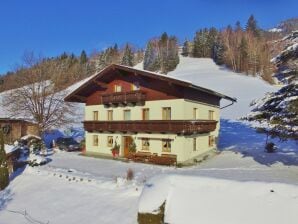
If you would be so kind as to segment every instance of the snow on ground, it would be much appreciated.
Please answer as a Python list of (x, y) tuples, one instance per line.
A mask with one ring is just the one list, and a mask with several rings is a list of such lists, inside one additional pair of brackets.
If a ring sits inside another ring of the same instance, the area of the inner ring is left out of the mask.
[[(275, 190), (280, 203), (287, 197), (292, 200), (289, 195), (285, 195), (284, 190), (280, 191), (277, 183), (272, 182), (285, 183), (298, 186), (298, 161), (294, 143), (281, 145), (278, 154), (269, 154), (264, 152), (264, 143), (266, 136), (261, 134), (257, 134), (254, 130), (239, 122), (233, 122), (222, 120), (219, 144), (222, 153), (196, 166), (180, 168), (94, 158), (80, 156), (76, 153), (59, 152), (49, 157), (52, 161), (44, 166), (32, 168), (28, 167), (25, 171), (14, 179), (6, 190), (0, 193), (0, 224), (29, 223), (24, 216), (16, 212), (26, 212), (35, 219), (45, 223), (70, 223), (74, 224), (83, 222), (108, 224), (113, 223), (136, 223), (139, 197), (142, 191), (145, 182), (151, 183), (151, 178), (161, 174), (166, 176), (169, 174), (189, 177), (192, 176), (203, 182), (208, 188), (209, 180), (218, 183), (206, 193), (211, 196), (215, 189), (220, 190), (223, 183), (227, 183), (232, 188), (235, 181), (237, 187), (235, 191), (239, 193), (235, 196), (236, 200), (225, 200), (233, 202), (232, 206), (227, 203), (222, 207), (231, 208), (228, 206), (243, 208), (243, 203), (239, 204), (242, 196), (246, 197), (247, 192), (251, 192), (253, 187), (266, 190), (266, 192), (260, 192), (258, 202), (254, 190), (248, 214), (253, 215), (253, 208), (260, 209), (259, 204), (266, 203), (272, 199), (276, 202), (275, 196), (271, 198), (270, 193), (264, 186), (269, 186)], [(132, 182), (127, 182), (125, 178), (128, 169), (133, 169), (135, 178)], [(267, 182), (268, 185), (259, 184), (247, 185), (247, 181), (256, 181)], [(206, 204), (210, 202), (208, 196), (195, 200)], [(280, 215), (281, 209), (276, 210), (275, 204), (272, 208), (272, 213)], [(243, 182), (243, 191), (238, 192), (237, 188), (242, 186), (239, 181)], [(192, 201), (189, 194), (185, 193), (185, 199)], [(260, 222), (266, 216), (260, 215)], [(228, 182), (223, 182), (217, 179), (224, 179)], [(177, 185), (177, 190), (184, 186)], [(208, 214), (214, 215), (214, 211)]]
[[(259, 78), (244, 75), (235, 73), (223, 67), (216, 65), (211, 58), (194, 58), (184, 57), (180, 56), (180, 62), (176, 69), (167, 75), (190, 81), (194, 84), (202, 87), (211, 89), (226, 95), (237, 98), (238, 102), (232, 106), (224, 109), (221, 112), (221, 117), (227, 119), (236, 119), (246, 115), (250, 110), (249, 105), (252, 100), (260, 98), (267, 92), (272, 92), (277, 90), (278, 88), (267, 83)], [(229, 101), (222, 100), (221, 106), (227, 105)]]
[[(41, 223), (65, 224), (88, 223), (92, 224), (103, 223), (117, 223), (121, 220), (122, 224), (131, 224), (136, 223), (137, 204), (137, 200), (139, 193), (136, 189), (132, 187), (128, 188), (119, 186), (113, 183), (99, 184), (94, 184), (88, 181), (81, 181), (80, 179), (70, 180), (64, 175), (60, 177), (57, 173), (56, 177), (51, 173), (42, 173), (37, 169), (31, 168), (27, 168), (24, 173), (13, 181), (10, 186), (0, 193), (0, 224)], [(27, 216), (22, 215), (26, 210)], [(30, 222), (33, 218), (37, 222)]]
[(296, 211), (298, 207), (298, 187), (292, 185), (276, 183), (248, 182), (241, 182), (219, 179), (207, 178), (192, 176), (171, 175), (157, 176), (147, 182), (140, 198), (139, 212), (144, 213), (153, 213), (159, 210), (160, 205), (165, 202), (165, 223), (180, 224), (186, 223), (191, 224), (201, 223), (216, 224), (220, 223), (239, 224), (263, 223), (278, 224), (283, 223), (292, 224), (297, 223), (298, 215)]

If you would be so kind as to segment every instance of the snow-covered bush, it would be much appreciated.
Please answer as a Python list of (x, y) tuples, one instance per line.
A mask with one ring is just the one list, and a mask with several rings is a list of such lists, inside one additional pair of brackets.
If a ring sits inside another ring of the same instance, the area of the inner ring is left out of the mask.
[(37, 155), (31, 154), (27, 161), (29, 165), (33, 167), (34, 166), (38, 166), (46, 164), (48, 161), (49, 160), (45, 157)]

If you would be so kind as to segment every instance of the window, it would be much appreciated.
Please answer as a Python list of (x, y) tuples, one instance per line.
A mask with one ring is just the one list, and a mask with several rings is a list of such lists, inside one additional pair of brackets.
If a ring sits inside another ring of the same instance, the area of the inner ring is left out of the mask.
[(149, 151), (150, 146), (149, 139), (147, 138), (143, 138), (142, 141), (142, 150)]
[(197, 147), (196, 140), (196, 138), (193, 138), (193, 151), (196, 151)]
[(131, 91), (135, 91), (140, 89), (139, 83), (137, 82), (133, 82), (135, 83), (131, 84)]
[(197, 108), (193, 108), (193, 119), (196, 120), (197, 118)]
[(162, 119), (165, 120), (171, 120), (171, 108), (169, 107), (165, 107), (163, 108), (162, 109)]
[(214, 120), (214, 111), (210, 110), (209, 111), (209, 120)]
[(108, 136), (107, 139), (107, 146), (109, 147), (113, 147), (113, 136)]
[(162, 152), (171, 152), (171, 140), (162, 140)]
[(93, 111), (93, 120), (98, 120), (98, 111)]
[(124, 110), (124, 120), (131, 120), (131, 111), (129, 110)]
[(107, 115), (108, 121), (112, 121), (113, 119), (113, 110), (108, 110), (107, 112), (108, 114)]
[(98, 136), (97, 135), (93, 135), (93, 146), (98, 146), (99, 142)]
[(146, 108), (142, 110), (142, 119), (145, 120), (149, 120), (149, 108)]
[(120, 85), (114, 85), (114, 92), (121, 92), (122, 90), (122, 86)]
[(214, 146), (215, 142), (214, 136), (209, 136), (209, 147), (213, 147)]

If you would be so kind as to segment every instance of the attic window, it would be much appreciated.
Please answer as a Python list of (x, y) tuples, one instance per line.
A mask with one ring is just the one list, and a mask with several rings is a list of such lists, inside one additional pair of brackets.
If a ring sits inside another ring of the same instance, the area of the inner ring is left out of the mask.
[(131, 90), (134, 91), (141, 89), (140, 88), (139, 82), (133, 82), (135, 83), (131, 84)]
[(122, 90), (122, 86), (120, 85), (116, 85), (118, 84), (114, 85), (114, 92), (121, 92)]

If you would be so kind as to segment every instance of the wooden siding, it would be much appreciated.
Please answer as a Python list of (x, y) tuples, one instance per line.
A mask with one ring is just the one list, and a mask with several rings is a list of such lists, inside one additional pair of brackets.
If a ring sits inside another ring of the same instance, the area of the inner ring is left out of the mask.
[(208, 133), (213, 131), (216, 129), (217, 121), (205, 120), (142, 120), (138, 121), (137, 119), (132, 121), (85, 121), (84, 126), (85, 130), (89, 132), (132, 132), (139, 133), (137, 132), (152, 133), (172, 133), (184, 135), (187, 135), (203, 133)]

